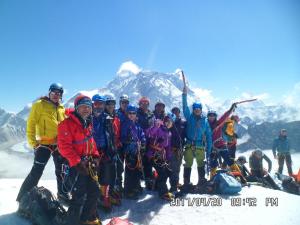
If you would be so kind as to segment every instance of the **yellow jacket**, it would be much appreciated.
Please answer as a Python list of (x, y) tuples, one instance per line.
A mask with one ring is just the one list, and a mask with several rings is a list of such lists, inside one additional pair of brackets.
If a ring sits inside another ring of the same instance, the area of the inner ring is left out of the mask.
[(46, 97), (44, 97), (35, 102), (32, 106), (32, 108), (27, 121), (27, 133), (26, 131), (28, 142), (32, 148), (36, 147), (39, 144), (47, 145), (52, 144), (57, 144), (57, 134), (58, 124), (64, 120), (65, 116), (65, 108), (61, 103), (57, 106), (53, 103)]

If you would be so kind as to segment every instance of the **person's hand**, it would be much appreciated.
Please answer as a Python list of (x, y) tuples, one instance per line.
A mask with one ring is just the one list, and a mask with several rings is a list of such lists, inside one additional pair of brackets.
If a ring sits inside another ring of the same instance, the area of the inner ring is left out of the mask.
[(234, 111), (237, 107), (237, 104), (235, 103), (234, 102), (231, 106), (230, 111)]
[(92, 162), (92, 166), (96, 168), (98, 168), (100, 163), (100, 158), (96, 157), (98, 158), (93, 158)]
[(85, 176), (89, 175), (88, 166), (88, 161), (83, 160), (85, 161), (80, 161), (80, 163), (78, 163), (75, 167), (78, 173), (82, 175), (86, 175)]

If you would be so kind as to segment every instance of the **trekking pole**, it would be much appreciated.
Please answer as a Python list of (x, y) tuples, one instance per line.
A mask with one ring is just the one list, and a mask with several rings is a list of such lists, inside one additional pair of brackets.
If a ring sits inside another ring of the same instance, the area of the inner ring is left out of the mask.
[(240, 104), (248, 102), (252, 102), (257, 100), (257, 98), (253, 99), (250, 99), (237, 102), (233, 103), (237, 105)]

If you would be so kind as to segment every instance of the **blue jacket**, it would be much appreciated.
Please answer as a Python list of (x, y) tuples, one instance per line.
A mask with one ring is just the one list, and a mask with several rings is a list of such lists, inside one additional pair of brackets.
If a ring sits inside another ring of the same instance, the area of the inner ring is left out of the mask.
[(273, 142), (273, 146), (272, 149), (274, 157), (276, 154), (276, 150), (279, 153), (285, 153), (290, 152), (290, 145), (289, 140), (285, 137), (278, 136), (280, 137), (276, 138)]
[(134, 122), (130, 120), (127, 118), (125, 118), (125, 119), (121, 125), (121, 141), (123, 145), (123, 150), (124, 148), (125, 153), (136, 153), (137, 147), (137, 143), (140, 141), (142, 145), (145, 145), (146, 141), (145, 135), (143, 129), (139, 126), (137, 122)]
[(206, 150), (208, 154), (210, 154), (212, 145), (212, 134), (211, 129), (207, 120), (206, 117), (202, 116), (202, 115), (198, 118), (192, 113), (191, 113), (189, 108), (187, 104), (187, 95), (183, 93), (182, 97), (183, 107), (183, 112), (187, 122), (187, 129), (186, 134), (187, 140), (187, 144), (192, 144), (198, 147), (202, 147), (206, 146)]
[(105, 126), (106, 113), (102, 112), (98, 117), (94, 116), (93, 117), (93, 136), (96, 143), (98, 149), (103, 148), (101, 149), (106, 148), (107, 144), (105, 132)]
[(121, 125), (125, 120), (126, 118), (126, 113), (125, 112), (120, 109), (122, 108), (119, 108), (116, 112), (118, 117), (120, 120)]

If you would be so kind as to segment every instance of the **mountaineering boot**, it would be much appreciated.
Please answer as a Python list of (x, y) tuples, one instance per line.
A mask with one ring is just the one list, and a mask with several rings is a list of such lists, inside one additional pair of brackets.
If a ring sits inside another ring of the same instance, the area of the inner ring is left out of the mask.
[(91, 220), (83, 221), (82, 220), (81, 225), (102, 225), (102, 224), (99, 218), (98, 218), (94, 220)]
[(184, 173), (183, 175), (184, 179), (184, 183), (182, 187), (182, 191), (186, 193), (188, 193), (190, 189), (192, 186), (191, 182), (190, 184), (191, 168), (185, 167), (184, 168)]
[(172, 201), (174, 198), (175, 197), (172, 193), (168, 192), (166, 193), (165, 194), (161, 196), (161, 198), (168, 201)]
[(111, 202), (109, 194), (109, 185), (104, 185), (100, 187), (101, 191), (99, 204), (105, 209), (105, 210), (110, 211), (112, 207), (111, 204)]
[(206, 183), (207, 179), (206, 181), (205, 174), (205, 167), (203, 166), (201, 167), (197, 167), (198, 175), (198, 181), (197, 186), (200, 186)]
[(211, 168), (210, 173), (210, 180), (212, 180), (212, 178), (216, 175), (217, 171), (217, 167), (213, 168)]

